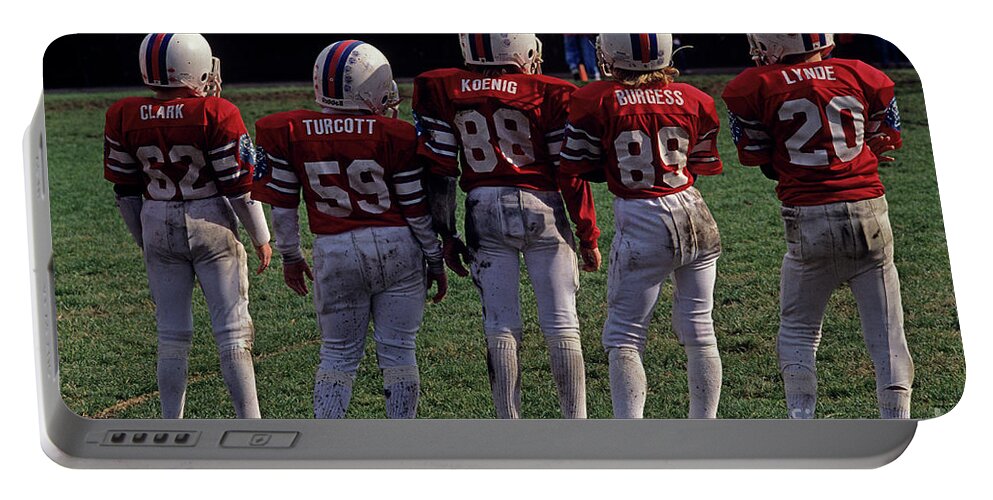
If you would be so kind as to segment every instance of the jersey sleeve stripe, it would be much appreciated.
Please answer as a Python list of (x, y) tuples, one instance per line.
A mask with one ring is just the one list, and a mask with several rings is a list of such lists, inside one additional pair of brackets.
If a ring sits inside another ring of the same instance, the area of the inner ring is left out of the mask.
[(218, 181), (223, 182), (234, 180), (239, 178), (243, 175), (247, 173), (247, 170), (240, 170), (230, 175), (218, 177)]
[(562, 149), (563, 145), (563, 141), (558, 141), (554, 142), (547, 142), (548, 151), (551, 156), (558, 156)]
[(601, 153), (600, 147), (583, 139), (572, 136), (568, 136), (565, 143), (565, 148), (576, 151), (584, 150), (597, 155)]
[(702, 141), (709, 138), (712, 135), (718, 132), (718, 128), (714, 128), (710, 130), (703, 134), (698, 136), (698, 141)]
[(427, 198), (423, 196), (420, 197), (410, 201), (400, 200), (399, 202), (401, 205), (406, 206), (415, 205), (424, 202)]
[(709, 140), (705, 140), (697, 143), (697, 145), (690, 151), (690, 155), (703, 152), (710, 152), (713, 147), (713, 139)]
[(566, 134), (570, 136), (574, 136), (576, 134), (580, 134), (586, 137), (590, 141), (598, 143), (600, 142), (600, 138), (595, 136), (584, 130), (575, 127), (571, 124), (566, 124)]
[(232, 155), (217, 159), (212, 161), (215, 171), (226, 171), (239, 166), (237, 159), (234, 155)]
[(271, 154), (266, 152), (266, 156), (269, 160), (279, 164), (288, 166), (289, 165), (288, 161), (275, 157)]
[(555, 136), (561, 135), (565, 133), (565, 127), (546, 133), (545, 136), (548, 139), (552, 139), (553, 141)]
[(441, 145), (456, 146), (456, 140), (454, 134), (449, 132), (444, 132), (436, 130), (430, 130), (430, 141)]
[(287, 188), (282, 187), (272, 182), (266, 184), (266, 188), (267, 187), (281, 193), (292, 195), (299, 195), (299, 188), (295, 189)]
[(276, 167), (271, 170), (271, 175), (273, 179), (289, 184), (294, 185), (298, 185), (299, 181), (298, 177), (294, 171), (287, 169)]
[(137, 173), (139, 170), (137, 166), (128, 168), (129, 167), (124, 167), (115, 165), (108, 162), (105, 164), (106, 168), (119, 173), (130, 175)]
[(415, 116), (415, 120), (422, 120), (429, 124), (435, 125), (444, 129), (449, 130), (453, 128), (445, 122), (441, 120), (418, 114)]
[(108, 156), (108, 158), (122, 165), (130, 165), (137, 164), (137, 160), (129, 154), (125, 152), (114, 149), (110, 149)]
[(558, 155), (563, 159), (574, 161), (588, 160), (595, 161), (600, 161), (600, 155), (598, 154), (594, 155), (580, 152), (574, 155), (569, 153), (565, 150), (564, 150)]
[(209, 151), (207, 155), (214, 155), (223, 152), (236, 146), (239, 141), (235, 140), (223, 146), (214, 149)]
[(401, 196), (414, 194), (423, 192), (423, 188), (420, 180), (419, 179), (408, 182), (400, 183), (395, 185), (395, 189), (397, 194)]
[(109, 143), (115, 146), (119, 147), (121, 146), (120, 142), (116, 141), (105, 135), (105, 140)]
[(425, 143), (426, 147), (433, 152), (441, 156), (451, 157), (453, 158), (457, 156), (457, 151), (447, 151), (443, 149), (434, 147), (431, 143)]
[(393, 177), (394, 182), (398, 183), (403, 182), (407, 182), (415, 178), (419, 178), (423, 171), (423, 167), (419, 167), (413, 170), (399, 172), (394, 174)]

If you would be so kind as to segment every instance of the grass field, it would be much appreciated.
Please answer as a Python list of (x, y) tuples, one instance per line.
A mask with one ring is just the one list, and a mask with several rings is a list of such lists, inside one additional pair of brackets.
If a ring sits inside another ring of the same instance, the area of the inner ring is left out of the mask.
[[(153, 308), (140, 255), (117, 213), (110, 184), (102, 179), (103, 112), (115, 99), (144, 92), (139, 88), (129, 92), (48, 93), (45, 99), (48, 138), (62, 391), (70, 410), (91, 417), (156, 418), (159, 412), (155, 374), (156, 344)], [(774, 351), (778, 317), (779, 266), (785, 247), (773, 185), (757, 171), (739, 166), (726, 126), (718, 139), (726, 173), (697, 181), (723, 233), (724, 253), (719, 263), (714, 316), (724, 367), (724, 387), (718, 416), (725, 418), (782, 418), (786, 409)], [(905, 144), (896, 163), (882, 168), (896, 241), (896, 258), (901, 277), (907, 334), (916, 365), (912, 417), (929, 418), (949, 411), (961, 397), (965, 368), (922, 90), (916, 72), (892, 71), (902, 112)], [(422, 382), (419, 416), (427, 418), (492, 418), (479, 300), (470, 280), (452, 276), (449, 295), (441, 305), (428, 305), (417, 345)], [(278, 259), (263, 276), (251, 276), (251, 311), (256, 327), (256, 370), (263, 417), (309, 419), (319, 337), (311, 297), (297, 297), (284, 284)], [(856, 307), (850, 291), (844, 288), (834, 294), (828, 309), (819, 356), (819, 417), (872, 418), (877, 416), (871, 361), (862, 341)], [(688, 402), (683, 353), (670, 329), (670, 286), (665, 287), (655, 314), (645, 360), (649, 384), (646, 418), (685, 418)], [(606, 261), (601, 273), (583, 273), (578, 303), (586, 362), (589, 417), (611, 417), (607, 361), (598, 339), (606, 314)], [(234, 417), (222, 380), (202, 294), (195, 293), (196, 330), (191, 360), (186, 418)], [(523, 379), (523, 416), (527, 418), (558, 418), (555, 392), (529, 286), (521, 286), (524, 320)], [(250, 131), (255, 120), (271, 112), (314, 107), (310, 86), (231, 87), (225, 88), (225, 97), (240, 107)], [(349, 417), (376, 418), (384, 417), (381, 379), (370, 339), (358, 376)], [(605, 258), (613, 235), (611, 196), (602, 183), (595, 188)], [(731, 75), (683, 77), (716, 97)], [(410, 121), (408, 98), (401, 116)], [(304, 247), (308, 255), (312, 238), (305, 234)]]

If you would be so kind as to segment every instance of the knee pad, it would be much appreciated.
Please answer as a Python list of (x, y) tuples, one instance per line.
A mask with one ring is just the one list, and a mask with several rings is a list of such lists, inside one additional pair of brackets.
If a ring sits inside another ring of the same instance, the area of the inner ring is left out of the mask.
[(384, 370), (392, 368), (400, 368), (410, 366), (416, 367), (416, 351), (413, 345), (407, 346), (403, 346), (392, 344), (377, 343), (376, 349), (378, 365), (380, 369)]
[(157, 347), (158, 359), (177, 359), (184, 360), (188, 359), (188, 355), (190, 348), (190, 341), (166, 339), (160, 339)]
[(215, 341), (219, 351), (234, 350), (251, 350), (253, 345), (254, 335), (254, 328), (249, 324), (248, 326), (215, 332)]

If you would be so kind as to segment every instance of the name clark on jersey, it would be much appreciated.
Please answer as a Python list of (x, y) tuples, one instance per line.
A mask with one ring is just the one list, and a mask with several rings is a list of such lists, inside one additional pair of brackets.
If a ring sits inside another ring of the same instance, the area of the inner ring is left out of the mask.
[(345, 133), (372, 134), (375, 120), (371, 118), (326, 118), (322, 119), (306, 119), (302, 120), (306, 127), (306, 132), (307, 136), (314, 135), (340, 134)]
[(183, 113), (184, 104), (179, 104), (162, 106), (160, 105), (146, 104), (139, 107), (140, 120), (163, 119), (180, 119), (184, 118)]
[(684, 100), (682, 91), (678, 90), (664, 89), (625, 89), (623, 90), (615, 90), (614, 94), (619, 106), (641, 104), (649, 104), (684, 105)]
[(461, 92), (490, 90), (504, 92), (516, 95), (518, 88), (517, 82), (496, 78), (485, 78), (481, 79), (461, 79)]
[(790, 68), (789, 71), (783, 69), (781, 72), (787, 84), (794, 84), (806, 80), (824, 80), (833, 81), (837, 80), (833, 66), (817, 66), (808, 68)]

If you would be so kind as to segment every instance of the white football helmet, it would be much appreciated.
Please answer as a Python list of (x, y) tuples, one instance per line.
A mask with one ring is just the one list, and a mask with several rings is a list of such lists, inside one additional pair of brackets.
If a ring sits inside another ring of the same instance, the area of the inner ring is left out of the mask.
[(614, 68), (643, 72), (658, 70), (670, 66), (672, 61), (673, 47), (672, 35), (663, 33), (633, 34), (609, 33), (601, 33), (597, 39), (597, 57), (601, 72), (606, 76), (610, 76)]
[(459, 34), (460, 44), (465, 63), (474, 65), (489, 66), (511, 65), (520, 68), (525, 74), (537, 74), (541, 72), (541, 60), (542, 44), (535, 34), (504, 34)]
[(212, 56), (211, 48), (205, 38), (199, 34), (181, 34), (160, 33), (146, 35), (139, 48), (139, 64), (144, 83), (149, 86), (170, 88), (185, 87), (190, 88), (199, 95), (205, 95), (207, 87), (216, 88), (219, 94), (220, 77), (219, 72), (219, 59)]
[(752, 58), (758, 65), (767, 65), (780, 63), (785, 57), (792, 55), (799, 55), (822, 51), (826, 54), (834, 47), (833, 33), (815, 33), (813, 34), (747, 34)]
[(358, 40), (343, 40), (330, 45), (319, 54), (314, 65), (313, 77), (316, 101), (321, 107), (342, 110), (365, 110), (373, 113), (386, 115), (395, 112), (400, 99), (397, 85), (393, 78), (391, 67), (385, 56), (374, 46)]

